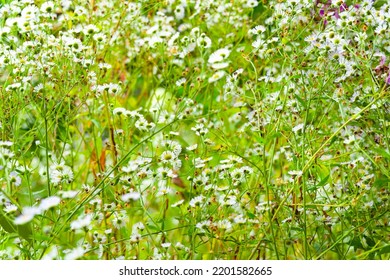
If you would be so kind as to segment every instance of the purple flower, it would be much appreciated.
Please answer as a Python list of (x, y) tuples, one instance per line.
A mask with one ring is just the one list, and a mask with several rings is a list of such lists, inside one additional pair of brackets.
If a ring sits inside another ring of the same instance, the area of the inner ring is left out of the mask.
[(348, 7), (347, 6), (345, 3), (342, 3), (340, 6), (339, 11), (342, 12), (346, 10), (347, 10)]

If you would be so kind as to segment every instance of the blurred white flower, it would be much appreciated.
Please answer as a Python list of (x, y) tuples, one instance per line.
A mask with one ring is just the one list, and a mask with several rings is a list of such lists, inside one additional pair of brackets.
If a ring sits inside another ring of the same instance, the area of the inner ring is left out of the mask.
[(230, 50), (226, 48), (221, 48), (223, 49), (220, 49), (211, 54), (208, 60), (208, 63), (212, 64), (218, 62), (220, 62), (224, 60), (229, 56), (231, 52)]
[(61, 201), (61, 199), (57, 196), (52, 196), (41, 200), (41, 202), (38, 208), (42, 212), (47, 210), (58, 205)]

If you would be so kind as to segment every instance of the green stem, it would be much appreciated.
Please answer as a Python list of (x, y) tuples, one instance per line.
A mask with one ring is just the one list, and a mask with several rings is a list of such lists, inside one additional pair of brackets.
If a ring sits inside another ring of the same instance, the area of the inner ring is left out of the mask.
[[(352, 116), (337, 129), (317, 150), (309, 159), (304, 166), (302, 170), (303, 173), (306, 172), (313, 162), (319, 155), (326, 146), (331, 142), (334, 137), (340, 133), (342, 129), (346, 127), (350, 122), (357, 119), (360, 115), (366, 111), (374, 104), (388, 93), (385, 89), (387, 87), (385, 86), (384, 86), (378, 96), (366, 106), (357, 113)], [(285, 204), (289, 196), (293, 191), (295, 186), (295, 183), (288, 191), (286, 195), (279, 205), (275, 212), (274, 213), (272, 220), (273, 222), (276, 218), (278, 213)], [(297, 180), (300, 178), (299, 176), (295, 179)]]

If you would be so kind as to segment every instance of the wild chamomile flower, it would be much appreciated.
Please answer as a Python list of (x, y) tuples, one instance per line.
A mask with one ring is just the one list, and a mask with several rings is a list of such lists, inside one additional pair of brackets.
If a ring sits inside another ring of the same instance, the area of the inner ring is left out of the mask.
[(244, 2), (243, 7), (246, 8), (256, 8), (254, 7), (258, 6), (259, 2), (256, 0), (248, 0)]
[(74, 220), (70, 223), (70, 227), (72, 230), (76, 230), (83, 229), (83, 228), (88, 229), (91, 227), (93, 218), (92, 214), (85, 214), (87, 215), (83, 215), (79, 216), (76, 220)]
[(173, 192), (172, 188), (168, 186), (166, 182), (164, 181), (159, 181), (158, 184), (158, 191), (156, 195), (157, 196), (167, 196), (169, 194)]
[(193, 208), (198, 206), (199, 207), (204, 203), (205, 197), (202, 195), (200, 195), (195, 197), (190, 200), (189, 205), (190, 207), (194, 207)]
[(265, 32), (266, 31), (266, 27), (262, 25), (258, 25), (256, 26), (251, 29), (250, 29), (248, 33), (253, 36), (254, 35), (258, 35)]
[(75, 190), (70, 190), (68, 191), (59, 191), (58, 194), (64, 199), (68, 199), (75, 198), (79, 193), (79, 191)]
[(202, 123), (199, 123), (190, 129), (194, 131), (196, 135), (201, 136), (205, 136), (208, 132), (209, 131), (207, 127)]
[(193, 151), (197, 149), (198, 145), (196, 144), (195, 144), (188, 146), (186, 149), (186, 150), (191, 151)]
[(160, 158), (163, 163), (169, 163), (176, 158), (176, 155), (171, 151), (165, 151), (161, 154)]
[(60, 197), (56, 196), (53, 196), (49, 197), (42, 199), (38, 207), (40, 211), (41, 212), (45, 211), (56, 206), (58, 206), (61, 201)]
[(304, 173), (300, 170), (290, 170), (292, 171), (288, 171), (288, 174), (294, 177), (301, 177), (303, 174)]
[(238, 214), (240, 215), (235, 216), (233, 220), (235, 224), (243, 224), (247, 223), (247, 218), (245, 218), (243, 214)]
[(182, 5), (178, 5), (174, 10), (174, 12), (176, 19), (181, 20), (185, 17), (185, 7)]
[(212, 44), (212, 42), (210, 38), (204, 34), (200, 34), (202, 35), (198, 38), (197, 38), (196, 42), (199, 48), (206, 49), (207, 49), (211, 48)]
[(122, 116), (126, 116), (126, 114), (125, 114), (127, 110), (125, 108), (119, 107), (120, 108), (116, 108), (113, 110), (113, 114), (115, 115)]
[(304, 127), (304, 124), (302, 123), (300, 124), (299, 124), (292, 128), (292, 130), (295, 134), (296, 133), (299, 131), (303, 131)]
[(228, 58), (231, 52), (230, 50), (226, 48), (221, 48), (223, 49), (220, 49), (211, 54), (208, 60), (208, 63), (212, 64), (215, 63), (220, 62)]
[(132, 192), (124, 194), (121, 196), (121, 200), (125, 202), (127, 202), (131, 200), (135, 201), (139, 199), (140, 199), (141, 195), (139, 192)]
[(214, 70), (218, 70), (223, 69), (228, 67), (230, 62), (226, 61), (227, 62), (223, 62), (215, 63), (211, 64), (211, 68), (216, 69)]
[(0, 147), (0, 158), (2, 158), (6, 160), (12, 159), (15, 155), (15, 153), (10, 150), (9, 149), (4, 147)]
[(187, 79), (183, 77), (184, 78), (179, 78), (181, 79), (177, 80), (175, 84), (177, 84), (175, 85), (179, 87), (186, 83)]
[(33, 207), (24, 207), (22, 210), (22, 214), (15, 218), (14, 223), (16, 225), (20, 225), (25, 224), (33, 220), (36, 215), (40, 215), (41, 214), (41, 210), (37, 207), (31, 206)]
[(80, 247), (75, 248), (70, 250), (64, 250), (65, 256), (64, 255), (64, 260), (75, 260), (81, 258), (85, 253), (85, 252), (84, 248)]
[(105, 203), (103, 207), (103, 210), (106, 211), (114, 211), (116, 207), (116, 205), (113, 201), (112, 203)]
[(74, 180), (74, 175), (72, 169), (68, 166), (66, 165), (62, 162), (58, 163), (55, 163), (50, 167), (49, 172), (51, 184), (58, 185), (61, 183), (70, 183)]
[(17, 172), (14, 171), (10, 172), (10, 173), (8, 178), (10, 183), (16, 186), (20, 186), (22, 181), (20, 176), (19, 176)]
[(182, 148), (179, 142), (171, 140), (164, 140), (161, 142), (161, 146), (164, 147), (165, 147), (171, 151), (172, 151), (175, 157), (178, 157), (182, 150)]
[(243, 181), (245, 177), (244, 176), (244, 172), (243, 174), (242, 170), (238, 169), (234, 169), (231, 173), (232, 182), (234, 186), (240, 185), (239, 184)]
[(101, 244), (106, 242), (107, 240), (107, 236), (98, 232), (94, 232), (93, 235), (93, 242), (96, 243)]
[(212, 224), (213, 223), (209, 220), (204, 220), (206, 221), (198, 222), (195, 227), (197, 228), (200, 233), (204, 233), (210, 230), (210, 228)]
[(183, 204), (185, 201), (183, 198), (182, 200), (180, 200), (172, 204), (171, 207), (174, 208), (179, 206)]
[(114, 218), (113, 216), (112, 222), (113, 226), (118, 229), (125, 227), (128, 219), (127, 215), (124, 213), (114, 213)]
[(14, 143), (11, 141), (0, 141), (0, 146), (11, 147)]
[(104, 46), (104, 44), (105, 44), (107, 40), (107, 36), (101, 32), (100, 32), (93, 34), (93, 39), (99, 44), (101, 44), (98, 46)]
[(222, 70), (215, 72), (208, 80), (209, 83), (213, 83), (223, 78), (226, 74), (226, 72)]
[(231, 222), (227, 219), (222, 219), (224, 220), (220, 220), (216, 222), (216, 226), (221, 230), (222, 230), (226, 232), (230, 232), (233, 228), (233, 226)]
[(83, 29), (83, 33), (88, 36), (90, 36), (99, 32), (100, 30), (96, 27), (97, 26), (93, 24), (90, 24), (86, 25)]
[(148, 122), (144, 117), (140, 117), (135, 123), (135, 127), (142, 131), (147, 131), (152, 130), (155, 126), (156, 125), (152, 122)]
[(7, 213), (13, 213), (17, 211), (18, 209), (19, 208), (15, 205), (11, 203), (6, 203), (3, 209), (4, 212)]

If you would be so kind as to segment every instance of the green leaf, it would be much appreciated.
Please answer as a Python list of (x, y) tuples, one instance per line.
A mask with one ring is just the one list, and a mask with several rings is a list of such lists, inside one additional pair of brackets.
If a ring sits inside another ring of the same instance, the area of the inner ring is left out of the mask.
[(101, 129), (101, 125), (99, 121), (95, 119), (91, 119), (91, 121), (96, 127), (100, 132)]
[(326, 185), (328, 181), (328, 180), (330, 177), (330, 175), (325, 176), (327, 177), (322, 178), (322, 179), (318, 184), (317, 186), (322, 187)]
[(377, 9), (378, 9), (384, 5), (385, 4), (389, 2), (386, 0), (377, 0), (379, 1), (374, 1), (376, 2), (372, 5)]
[(379, 250), (378, 255), (390, 253), (390, 245), (387, 245), (383, 247)]
[(370, 247), (374, 247), (376, 245), (375, 241), (371, 238), (367, 236), (364, 236), (365, 239), (368, 246)]
[(373, 186), (378, 187), (388, 187), (390, 182), (390, 179), (386, 177), (383, 176), (378, 178), (374, 181)]
[(307, 108), (307, 104), (304, 99), (303, 99), (299, 96), (296, 94), (294, 94), (296, 99), (297, 99), (302, 106), (306, 109)]
[(378, 148), (374, 148), (374, 152), (375, 150), (378, 154), (387, 159), (390, 159), (390, 152), (389, 154), (386, 150), (376, 147)]
[(0, 210), (0, 224), (3, 229), (9, 233), (17, 233), (19, 237), (21, 237), (25, 239), (30, 242), (31, 240), (32, 232), (30, 224), (26, 224), (18, 226), (14, 225), (10, 219), (4, 214), (4, 212)]
[(0, 224), (4, 230), (10, 233), (14, 233), (17, 232), (15, 225), (13, 225), (11, 221), (6, 217), (4, 213), (0, 210)]
[(348, 244), (353, 247), (354, 247), (355, 252), (358, 249), (364, 249), (363, 245), (362, 245), (361, 241), (358, 237), (354, 237), (353, 240), (352, 238)]
[(256, 217), (256, 215), (250, 212), (247, 212), (247, 217), (250, 219), (255, 219)]

